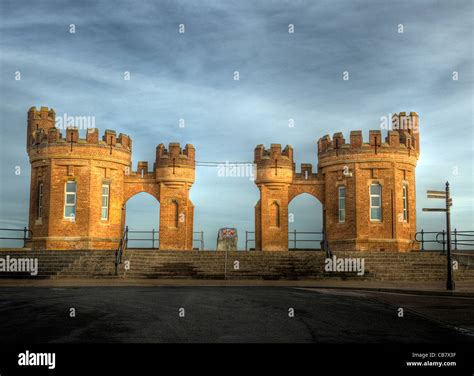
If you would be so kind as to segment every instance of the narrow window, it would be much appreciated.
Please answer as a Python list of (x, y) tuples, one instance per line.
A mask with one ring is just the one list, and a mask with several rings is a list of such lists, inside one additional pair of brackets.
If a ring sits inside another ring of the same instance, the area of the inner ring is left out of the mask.
[(370, 187), (370, 220), (373, 221), (381, 221), (382, 219), (381, 196), (381, 185), (379, 184), (371, 184)]
[(43, 183), (39, 183), (38, 185), (38, 189), (37, 193), (38, 197), (37, 206), (37, 219), (41, 219), (43, 215)]
[(179, 206), (177, 201), (173, 201), (172, 204), (173, 221), (175, 229), (176, 228), (178, 228), (179, 222)]
[(76, 215), (76, 195), (77, 189), (76, 182), (74, 181), (68, 181), (66, 184), (65, 191), (66, 189), (65, 196), (65, 202), (64, 217), (67, 218), (74, 219)]
[(338, 200), (339, 208), (338, 214), (339, 222), (345, 222), (345, 188), (344, 186), (340, 186), (338, 190), (339, 192)]
[(101, 219), (104, 220), (108, 220), (109, 214), (109, 193), (110, 189), (109, 184), (103, 184), (102, 187), (102, 194), (101, 213)]
[(405, 185), (403, 187), (403, 218), (404, 222), (407, 222), (408, 220), (408, 187), (409, 186)]
[(277, 202), (273, 202), (271, 205), (271, 215), (273, 227), (280, 227), (280, 207), (278, 203)]

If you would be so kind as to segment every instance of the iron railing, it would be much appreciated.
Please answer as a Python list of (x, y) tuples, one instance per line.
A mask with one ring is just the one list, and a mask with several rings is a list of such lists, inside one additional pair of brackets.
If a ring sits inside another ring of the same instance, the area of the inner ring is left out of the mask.
[[(327, 253), (327, 249), (324, 248), (324, 233), (322, 232), (298, 231), (294, 230), (288, 232), (288, 249), (291, 250), (303, 249), (307, 250), (309, 248), (298, 248), (298, 243), (302, 242), (305, 243), (311, 242), (314, 243), (318, 243), (319, 247), (317, 248), (311, 248), (316, 250), (319, 249), (324, 249)], [(250, 238), (250, 234), (256, 234), (252, 231), (246, 231), (245, 244), (245, 251), (249, 250), (249, 243), (254, 242), (255, 244), (255, 238)], [(311, 235), (319, 235), (322, 237), (318, 238), (309, 239), (307, 238), (298, 238), (298, 234)], [(292, 246), (294, 247), (290, 247), (290, 243)]]
[(123, 254), (125, 251), (127, 247), (128, 241), (128, 235), (129, 229), (128, 231), (128, 226), (126, 226), (120, 240), (119, 246), (115, 253), (115, 275), (118, 275), (118, 266), (123, 263), (122, 262)]
[[(160, 240), (159, 235), (159, 231), (154, 229), (153, 229), (148, 231), (144, 230), (128, 230), (128, 234), (129, 234), (128, 239), (131, 242), (146, 242), (146, 244), (151, 243), (151, 247), (137, 247), (133, 246), (132, 248), (142, 248), (159, 249), (159, 244)], [(138, 234), (138, 237), (133, 237), (133, 234)], [(146, 236), (148, 234), (151, 236)], [(128, 229), (128, 225), (127, 228)]]
[[(193, 242), (199, 242), (200, 244), (200, 250), (204, 250), (204, 232), (202, 231), (198, 231), (200, 232), (193, 232)], [(194, 236), (195, 234), (199, 234), (199, 238), (194, 238)]]
[(7, 232), (5, 235), (9, 235), (8, 234), (8, 232), (22, 233), (22, 236), (15, 236), (17, 237), (8, 236), (4, 236), (0, 237), (0, 240), (22, 240), (23, 242), (23, 248), (27, 247), (26, 246), (26, 243), (32, 239), (32, 231), (30, 230), (25, 226), (23, 229), (13, 228), (0, 228), (0, 232)]
[[(422, 230), (415, 234), (415, 241), (420, 242), (420, 247), (422, 251), (429, 250), (436, 250), (439, 248), (430, 248), (431, 245), (435, 244), (441, 246), (443, 252), (447, 251), (446, 250), (447, 244), (447, 233), (445, 230), (439, 231), (426, 231)], [(469, 250), (474, 250), (474, 231), (460, 231), (455, 229), (451, 233), (452, 244), (453, 246), (453, 251), (463, 250), (459, 248), (466, 249), (467, 246)]]
[(249, 250), (248, 245), (250, 242), (254, 242), (254, 245), (256, 240), (255, 237), (252, 239), (249, 238), (249, 234), (254, 234), (255, 236), (255, 232), (250, 231), (246, 231), (245, 242), (245, 250), (247, 251)]
[[(128, 230), (128, 242), (143, 242), (147, 245), (151, 244), (151, 247), (147, 246), (139, 247), (134, 246), (130, 248), (156, 249), (160, 249), (160, 231), (153, 229), (148, 231), (144, 230)], [(200, 244), (199, 247), (200, 250), (204, 250), (204, 231), (193, 232), (193, 242), (197, 242)], [(133, 234), (137, 234), (137, 237), (134, 237)], [(197, 239), (194, 235), (198, 234)]]

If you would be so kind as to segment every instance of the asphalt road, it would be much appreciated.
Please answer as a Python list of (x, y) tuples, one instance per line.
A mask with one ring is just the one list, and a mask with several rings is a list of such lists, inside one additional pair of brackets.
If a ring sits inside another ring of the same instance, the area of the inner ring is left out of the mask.
[[(0, 289), (0, 344), (19, 343), (43, 343), (196, 342), (202, 343), (241, 342), (395, 343), (474, 343), (474, 298), (460, 298), (362, 292), (344, 290), (273, 287), (89, 287), (73, 288), (14, 287)], [(403, 317), (398, 316), (399, 308), (404, 308)], [(75, 311), (75, 317), (70, 317), (72, 307)], [(294, 309), (294, 317), (290, 317), (290, 309)], [(446, 322), (456, 327), (447, 327)]]

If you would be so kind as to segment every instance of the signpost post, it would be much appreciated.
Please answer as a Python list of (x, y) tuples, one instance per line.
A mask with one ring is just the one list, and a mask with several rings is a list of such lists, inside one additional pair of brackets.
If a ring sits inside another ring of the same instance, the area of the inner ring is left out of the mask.
[(449, 182), (446, 182), (445, 191), (441, 191), (427, 190), (427, 197), (430, 198), (444, 199), (446, 204), (445, 203), (445, 208), (424, 208), (421, 210), (428, 212), (446, 212), (446, 221), (447, 243), (447, 290), (455, 290), (455, 285), (453, 277), (452, 261), (451, 254), (451, 233), (450, 212), (450, 208), (452, 205), (452, 198), (450, 197), (450, 193)]

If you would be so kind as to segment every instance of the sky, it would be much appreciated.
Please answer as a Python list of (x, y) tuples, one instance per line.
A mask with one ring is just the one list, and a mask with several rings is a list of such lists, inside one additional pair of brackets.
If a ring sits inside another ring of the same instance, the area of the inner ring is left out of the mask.
[[(317, 163), (316, 142), (322, 135), (343, 132), (347, 140), (350, 130), (362, 130), (366, 140), (370, 129), (380, 129), (380, 119), (392, 113), (416, 111), (420, 117), (421, 154), (417, 170), (417, 225), (419, 230), (442, 230), (445, 224), (442, 213), (423, 213), (420, 209), (441, 204), (425, 198), (427, 189), (443, 189), (446, 180), (450, 180), (454, 203), (452, 218), (454, 228), (474, 231), (473, 184), (473, 4), (471, 0), (443, 1), (341, 1), (181, 1), (14, 1), (2, 0), (0, 7), (0, 227), (22, 227), (27, 224), (30, 169), (25, 147), (27, 110), (32, 106), (53, 107), (58, 115), (93, 116), (100, 131), (111, 129), (128, 134), (133, 138), (133, 169), (140, 159), (153, 164), (156, 144), (173, 142), (190, 143), (196, 147), (196, 161), (252, 161), (255, 145), (277, 143), (293, 145), (296, 163)], [(190, 194), (195, 207), (194, 231), (204, 231), (206, 248), (214, 249), (219, 227), (237, 227), (239, 234), (239, 247), (244, 248), (245, 231), (254, 230), (254, 207), (259, 197), (258, 189), (248, 177), (219, 177), (216, 168), (196, 167), (196, 180)], [(321, 231), (322, 205), (312, 196), (297, 196), (288, 209), (295, 216), (289, 230)], [(132, 229), (149, 230), (158, 228), (158, 202), (143, 193), (127, 202), (127, 223)], [(343, 80), (343, 72), (349, 72), (349, 80)], [(130, 80), (124, 80), (125, 71), (130, 73)]]

